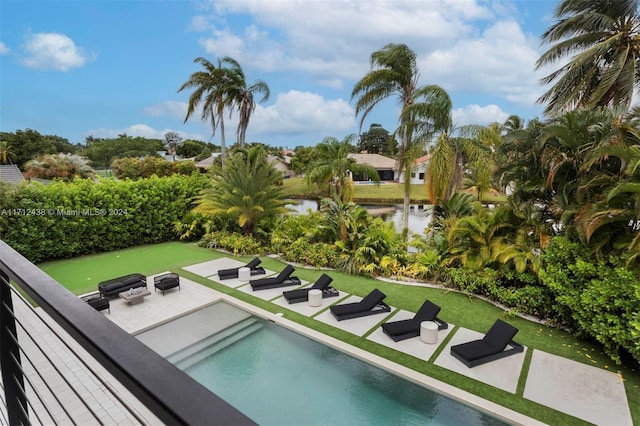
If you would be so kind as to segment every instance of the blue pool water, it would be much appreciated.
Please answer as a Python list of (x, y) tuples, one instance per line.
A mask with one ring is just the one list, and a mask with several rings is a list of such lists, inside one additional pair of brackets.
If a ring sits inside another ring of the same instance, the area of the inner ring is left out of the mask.
[(471, 425), (496, 425), (505, 423), (406, 380), (270, 322), (255, 318), (250, 332), (240, 339), (228, 344), (216, 343), (219, 347), (194, 360), (176, 363), (188, 374), (261, 425)]

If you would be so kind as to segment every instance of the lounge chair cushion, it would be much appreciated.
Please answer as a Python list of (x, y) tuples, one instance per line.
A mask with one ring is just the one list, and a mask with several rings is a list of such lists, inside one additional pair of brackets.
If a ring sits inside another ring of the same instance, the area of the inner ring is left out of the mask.
[(292, 290), (283, 292), (283, 295), (289, 303), (296, 302), (300, 302), (308, 300), (308, 294), (309, 290), (313, 289), (317, 289), (323, 291), (323, 297), (329, 297), (338, 294), (334, 289), (330, 289), (334, 291), (325, 293), (333, 279), (326, 274), (322, 274), (318, 279), (312, 286), (308, 288)]
[(419, 334), (420, 321), (413, 319), (402, 320), (391, 322), (386, 323), (382, 324), (382, 327), (385, 332), (390, 335), (402, 335), (414, 332), (417, 332)]
[(498, 319), (489, 330), (483, 338), (482, 340), (498, 351), (503, 351), (519, 330), (511, 325), (503, 321)]
[[(259, 279), (257, 280), (252, 280), (249, 282), (252, 288), (253, 289), (272, 288), (277, 287), (288, 279), (295, 269), (292, 265), (287, 265), (276, 277)], [(295, 281), (292, 276), (290, 285), (300, 285), (300, 280), (296, 278)]]
[(253, 269), (258, 266), (261, 262), (261, 260), (257, 257), (253, 259), (248, 263), (247, 263), (245, 267), (248, 267), (249, 269)]
[(426, 321), (433, 321), (437, 316), (441, 309), (441, 307), (435, 304), (428, 300), (425, 301), (414, 317), (413, 319), (417, 321), (419, 326), (419, 322)]
[(383, 301), (386, 295), (377, 289), (372, 290), (366, 297), (359, 302), (353, 303), (348, 303), (339, 305), (331, 306), (330, 309), (335, 316), (342, 316), (354, 314), (362, 312), (370, 311)]
[(466, 360), (472, 362), (489, 356), (494, 354), (498, 352), (495, 347), (482, 340), (476, 340), (451, 347), (451, 351), (456, 353), (462, 357)]

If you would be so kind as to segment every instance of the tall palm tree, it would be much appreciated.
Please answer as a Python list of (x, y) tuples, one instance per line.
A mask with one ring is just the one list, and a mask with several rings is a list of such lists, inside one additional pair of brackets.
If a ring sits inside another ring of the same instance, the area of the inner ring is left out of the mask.
[(263, 95), (259, 102), (262, 103), (268, 100), (270, 96), (270, 89), (266, 82), (260, 79), (256, 81), (251, 85), (247, 85), (245, 75), (239, 63), (232, 58), (226, 57), (226, 63), (230, 65), (229, 72), (230, 82), (229, 95), (239, 114), (237, 133), (237, 142), (242, 149), (245, 144), (246, 131), (248, 127), (251, 116), (256, 108), (256, 103), (254, 96), (259, 93)]
[(13, 152), (11, 147), (7, 141), (0, 141), (0, 164), (11, 164), (13, 159), (14, 161), (18, 156)]
[(404, 172), (404, 193), (403, 228), (408, 230), (408, 220), (410, 193), (410, 171), (415, 161), (422, 153), (422, 148), (437, 130), (449, 127), (452, 104), (447, 92), (435, 85), (418, 87), (419, 72), (416, 61), (416, 55), (406, 44), (389, 44), (380, 50), (373, 52), (370, 60), (372, 69), (361, 80), (356, 83), (352, 91), (351, 100), (356, 99), (356, 115), (361, 114), (360, 129), (367, 115), (382, 101), (397, 96), (401, 109), (397, 134), (400, 138), (398, 162), (401, 173)]
[(355, 135), (351, 134), (340, 141), (333, 137), (327, 137), (320, 143), (315, 148), (318, 159), (309, 166), (306, 176), (306, 180), (308, 184), (315, 184), (320, 188), (326, 187), (328, 198), (335, 192), (335, 196), (344, 203), (349, 203), (353, 198), (353, 192), (351, 174), (362, 175), (367, 177), (375, 182), (379, 182), (379, 176), (376, 169), (370, 166), (356, 163), (354, 159), (351, 158), (347, 155), (350, 153)]
[(553, 15), (558, 19), (542, 36), (543, 43), (554, 43), (537, 61), (536, 69), (564, 60), (571, 55), (569, 61), (559, 69), (542, 79), (543, 84), (555, 83), (537, 102), (547, 104), (545, 113), (563, 111), (579, 107), (630, 105), (634, 89), (640, 82), (640, 70), (637, 65), (640, 55), (640, 16), (638, 12), (639, 0), (562, 0)]
[(192, 73), (189, 78), (178, 90), (178, 93), (186, 89), (194, 89), (189, 98), (187, 113), (184, 122), (186, 123), (202, 102), (201, 119), (205, 121), (210, 119), (212, 127), (212, 138), (217, 130), (220, 127), (222, 158), (223, 165), (226, 160), (226, 148), (224, 124), (224, 109), (232, 103), (229, 97), (230, 77), (230, 71), (222, 65), (226, 63), (235, 62), (232, 58), (226, 57), (217, 61), (217, 66), (205, 58), (199, 57), (194, 60), (194, 63), (201, 64), (204, 70)]

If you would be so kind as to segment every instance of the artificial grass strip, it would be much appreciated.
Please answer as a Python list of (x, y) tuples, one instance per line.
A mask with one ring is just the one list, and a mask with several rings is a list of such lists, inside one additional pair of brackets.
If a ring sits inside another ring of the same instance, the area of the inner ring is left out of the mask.
[(534, 349), (530, 348), (527, 348), (526, 351), (521, 372), (518, 383), (516, 389), (516, 395), (522, 397), (525, 389), (526, 381), (531, 364)]

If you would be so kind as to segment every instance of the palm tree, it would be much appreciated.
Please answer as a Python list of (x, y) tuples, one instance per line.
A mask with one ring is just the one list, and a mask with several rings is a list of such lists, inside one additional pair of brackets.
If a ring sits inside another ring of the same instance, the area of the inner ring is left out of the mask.
[(352, 147), (352, 142), (356, 135), (350, 134), (341, 141), (333, 137), (327, 137), (320, 143), (315, 148), (318, 159), (309, 166), (306, 176), (306, 180), (308, 184), (315, 184), (320, 188), (326, 187), (328, 198), (335, 192), (335, 196), (344, 203), (350, 202), (353, 198), (353, 189), (352, 185), (351, 174), (362, 175), (367, 177), (376, 182), (379, 182), (379, 176), (375, 168), (362, 164), (357, 164), (354, 159), (348, 156)]
[(245, 144), (246, 131), (248, 127), (251, 116), (256, 108), (256, 103), (254, 99), (255, 94), (260, 93), (263, 95), (259, 103), (267, 101), (270, 96), (270, 90), (266, 82), (262, 80), (258, 80), (251, 85), (247, 85), (244, 73), (239, 63), (230, 57), (224, 58), (230, 66), (229, 72), (230, 80), (229, 96), (238, 110), (239, 116), (237, 131), (237, 142), (242, 149)]
[(225, 166), (214, 166), (214, 175), (212, 187), (205, 190), (196, 199), (196, 207), (192, 212), (233, 219), (246, 235), (254, 234), (258, 229), (263, 229), (269, 226), (276, 216), (286, 213), (283, 189), (278, 185), (282, 179), (282, 174), (267, 162), (267, 154), (261, 146), (254, 146), (248, 149), (240, 149), (229, 158)]
[[(437, 138), (430, 152), (431, 158), (425, 176), (431, 202), (436, 205), (444, 201), (448, 201), (455, 192), (459, 190), (463, 182), (465, 172), (469, 167), (476, 171), (475, 175), (478, 180), (479, 191), (489, 186), (490, 164), (489, 158), (490, 151), (489, 147), (485, 146), (480, 138), (484, 129), (476, 126), (467, 126), (441, 132)], [(457, 132), (460, 136), (452, 136)]]
[(403, 228), (408, 230), (408, 219), (410, 195), (410, 170), (416, 160), (422, 153), (422, 148), (437, 130), (449, 127), (452, 104), (448, 94), (441, 87), (433, 85), (418, 87), (419, 72), (416, 61), (416, 54), (404, 44), (388, 44), (382, 49), (372, 53), (370, 62), (372, 70), (356, 83), (352, 91), (351, 100), (357, 98), (356, 107), (356, 115), (361, 114), (360, 130), (366, 117), (380, 102), (397, 95), (401, 109), (397, 134), (400, 138), (399, 155), (399, 169), (405, 175), (404, 190)]
[(217, 129), (220, 128), (221, 139), (222, 163), (224, 164), (226, 160), (226, 149), (224, 125), (224, 109), (230, 105), (232, 101), (229, 97), (230, 77), (230, 71), (222, 64), (235, 62), (232, 58), (226, 57), (217, 61), (217, 66), (201, 56), (193, 61), (202, 65), (205, 71), (197, 71), (191, 74), (189, 78), (178, 90), (178, 93), (186, 89), (194, 89), (189, 98), (187, 113), (184, 121), (185, 124), (202, 102), (201, 120), (211, 120), (213, 138)]
[(12, 158), (14, 161), (17, 157), (17, 155), (10, 149), (12, 149), (8, 142), (6, 141), (0, 141), (0, 164), (12, 164)]
[(564, 60), (570, 55), (573, 55), (565, 65), (542, 79), (543, 84), (555, 83), (537, 102), (547, 104), (545, 113), (563, 111), (579, 107), (630, 105), (635, 87), (640, 81), (640, 72), (638, 65), (640, 50), (640, 16), (638, 12), (639, 0), (564, 0), (558, 5), (554, 16), (559, 20), (542, 35), (543, 42), (553, 44), (537, 61), (536, 69)]

